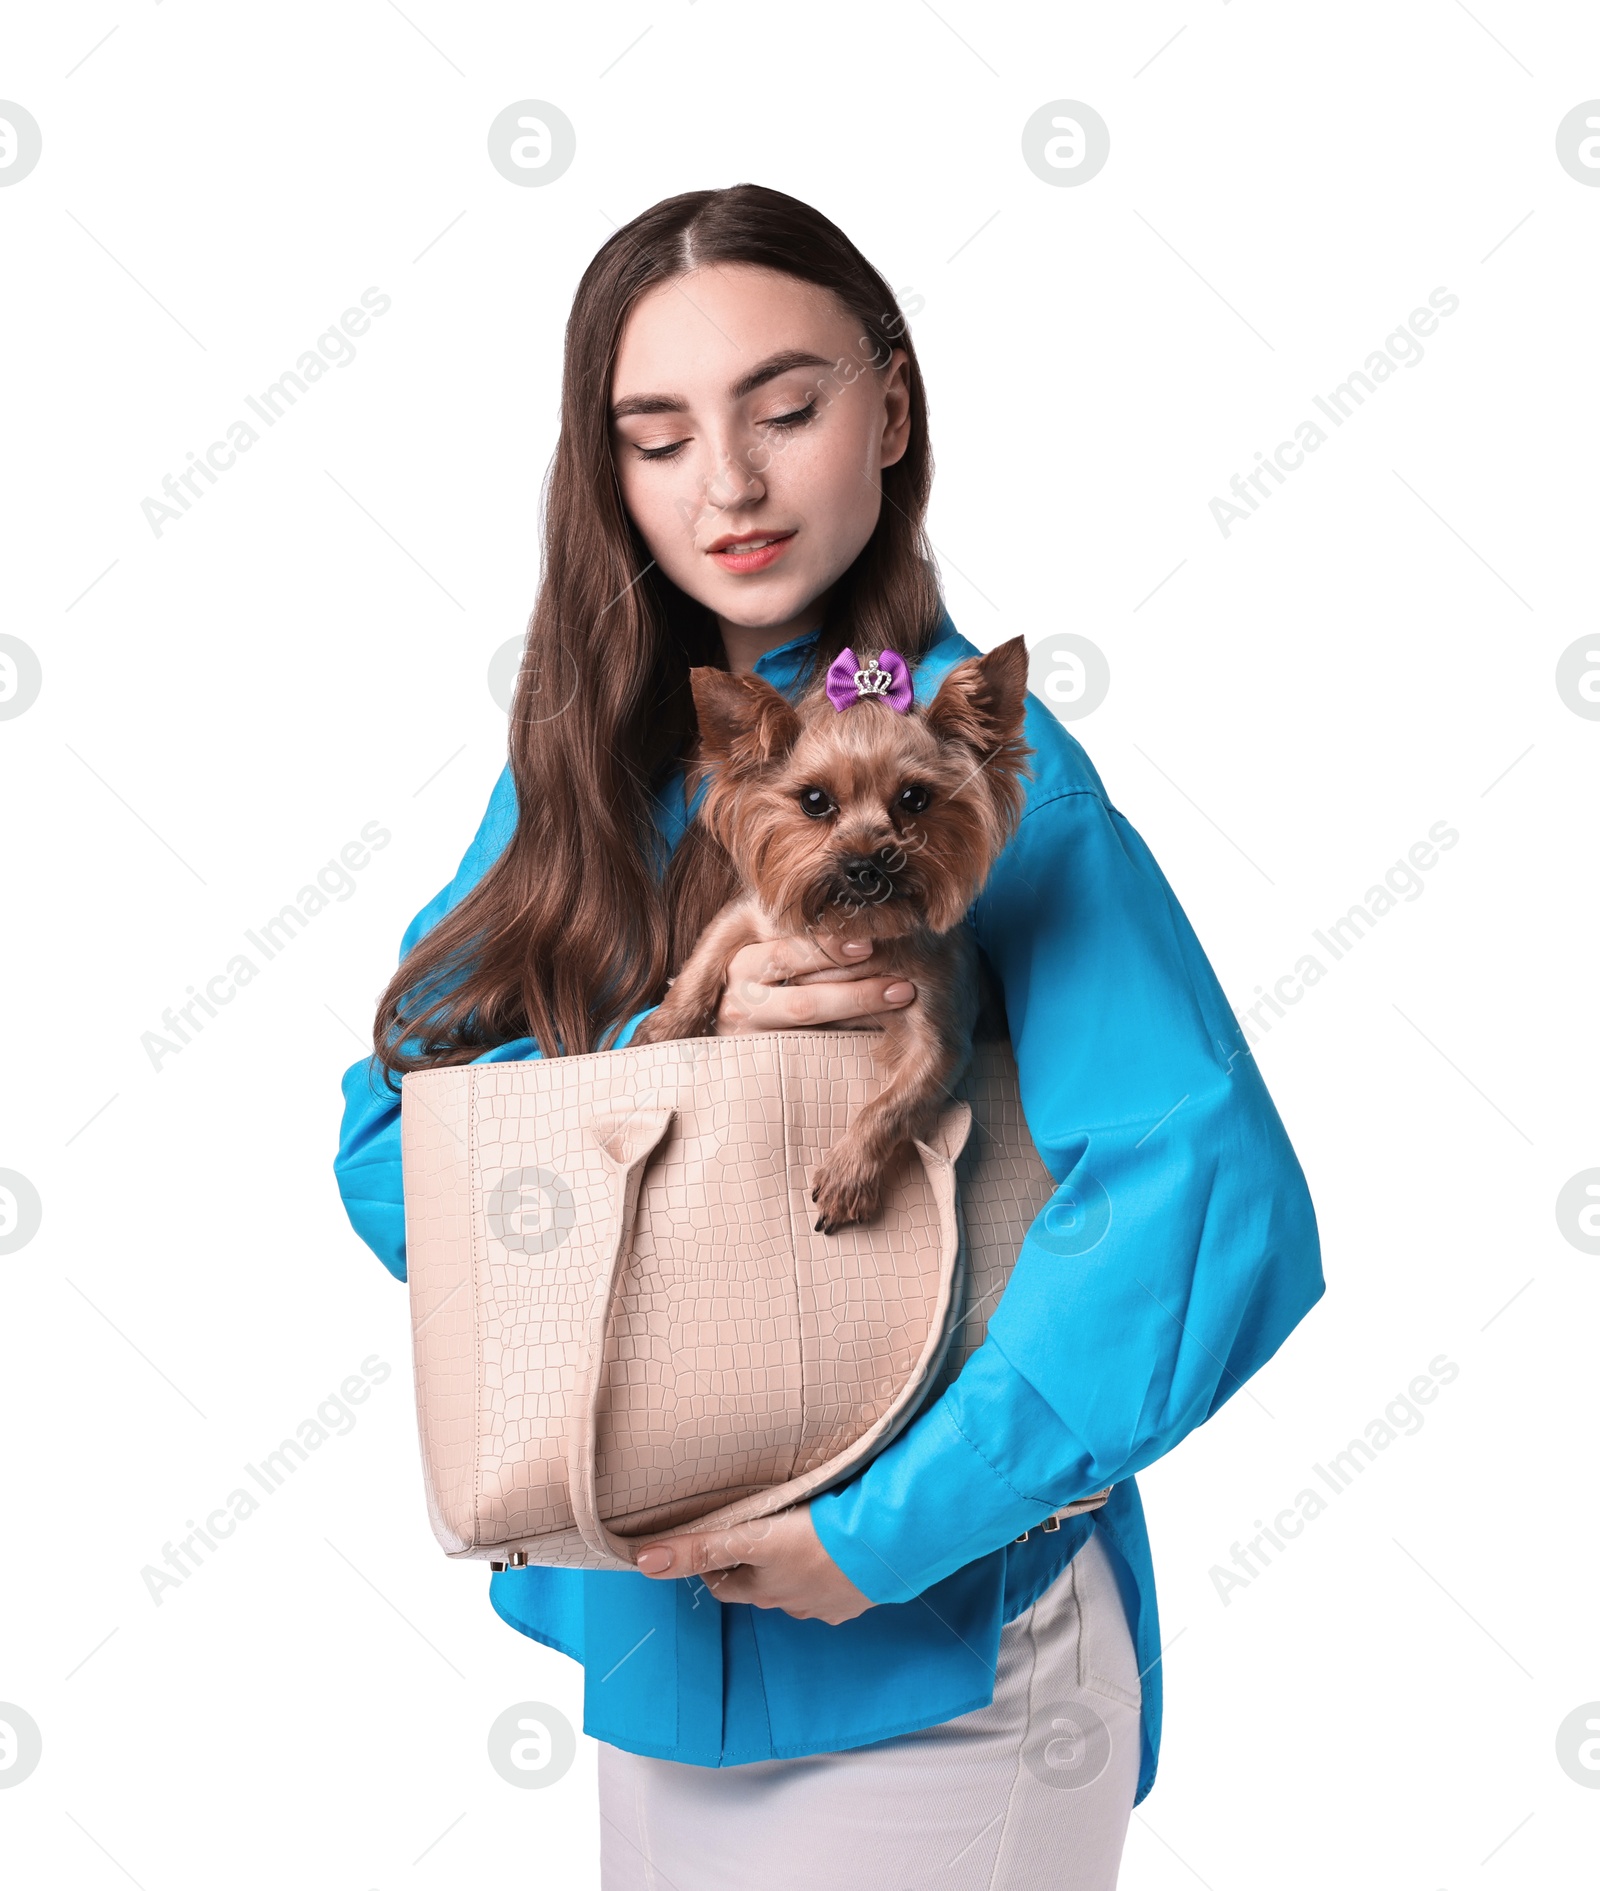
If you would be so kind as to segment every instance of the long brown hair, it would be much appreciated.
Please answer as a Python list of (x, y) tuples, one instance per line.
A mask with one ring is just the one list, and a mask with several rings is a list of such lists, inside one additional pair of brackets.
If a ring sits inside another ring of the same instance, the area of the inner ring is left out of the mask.
[(405, 958), (378, 1002), (375, 1051), (389, 1073), (464, 1061), (515, 1037), (532, 1036), (547, 1056), (599, 1049), (631, 1014), (657, 1002), (710, 916), (737, 890), (728, 858), (698, 823), (691, 824), (664, 869), (650, 798), (679, 764), (693, 759), (697, 733), (688, 672), (693, 665), (727, 666), (714, 617), (661, 574), (624, 509), (615, 468), (609, 407), (615, 355), (632, 306), (652, 286), (708, 264), (760, 265), (832, 291), (859, 324), (863, 367), (884, 368), (895, 346), (906, 352), (911, 429), (905, 455), (882, 473), (883, 505), (872, 537), (830, 595), (812, 665), (825, 664), (846, 644), (898, 650), (913, 660), (928, 648), (941, 608), (923, 521), (933, 474), (924, 389), (914, 349), (889, 285), (835, 224), (802, 201), (752, 183), (664, 199), (614, 233), (583, 273), (566, 328), (560, 436), (543, 495), (543, 572), (511, 711), (509, 757), (519, 806), (515, 831), (499, 860)]

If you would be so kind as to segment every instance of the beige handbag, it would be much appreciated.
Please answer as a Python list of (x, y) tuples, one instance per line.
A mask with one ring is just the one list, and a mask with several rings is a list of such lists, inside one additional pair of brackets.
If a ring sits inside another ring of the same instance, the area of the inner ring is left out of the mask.
[[(558, 1059), (442, 1067), (406, 1074), (401, 1085), (404, 1194), (418, 1420), (430, 1520), (448, 1555), (506, 1563), (629, 1569), (643, 1544), (690, 1527), (732, 1527), (801, 1503), (857, 1470), (953, 1378), (979, 1342), (1029, 1226), (1055, 1188), (1024, 1123), (1010, 1043), (983, 1044), (931, 1138), (901, 1160), (880, 1217), (829, 1236), (814, 1232), (810, 1171), (881, 1082), (865, 1032), (829, 1030), (698, 1038)], [(1043, 1527), (1104, 1502), (1103, 1491), (1060, 1510)]]

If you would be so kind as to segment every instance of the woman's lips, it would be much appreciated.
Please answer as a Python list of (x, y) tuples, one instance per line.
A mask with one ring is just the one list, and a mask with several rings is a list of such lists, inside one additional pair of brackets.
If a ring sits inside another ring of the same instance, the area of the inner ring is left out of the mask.
[(709, 555), (725, 570), (737, 573), (746, 573), (761, 570), (773, 563), (783, 552), (795, 533), (772, 534), (763, 544), (759, 538), (752, 539), (755, 549), (746, 549), (743, 544), (736, 543), (719, 550), (713, 550)]

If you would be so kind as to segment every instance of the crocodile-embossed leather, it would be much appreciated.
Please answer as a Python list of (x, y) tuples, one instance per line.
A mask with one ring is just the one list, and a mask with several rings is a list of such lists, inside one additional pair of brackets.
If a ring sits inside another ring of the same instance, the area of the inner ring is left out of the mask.
[(815, 1232), (810, 1172), (882, 1080), (863, 1032), (821, 1031), (689, 1039), (570, 1058), (428, 1069), (403, 1078), (402, 1145), (418, 1420), (430, 1519), (448, 1555), (594, 1568), (629, 1567), (642, 1544), (688, 1526), (722, 1527), (772, 1514), (841, 1481), (897, 1433), (978, 1346), (1026, 1231), (1055, 1186), (1027, 1136), (1009, 1044), (983, 1045), (930, 1141), (901, 1158), (880, 1216), (830, 1235)]

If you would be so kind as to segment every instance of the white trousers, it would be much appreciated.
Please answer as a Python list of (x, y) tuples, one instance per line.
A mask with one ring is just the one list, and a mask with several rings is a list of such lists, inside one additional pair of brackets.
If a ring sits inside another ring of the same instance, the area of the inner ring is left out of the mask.
[(1131, 1639), (1108, 1555), (1095, 1536), (1035, 1603), (1002, 1628), (993, 1703), (937, 1726), (843, 1752), (709, 1769), (599, 1746), (602, 1891), (912, 1891), (1113, 1891), (1139, 1771), (1139, 1677)]

